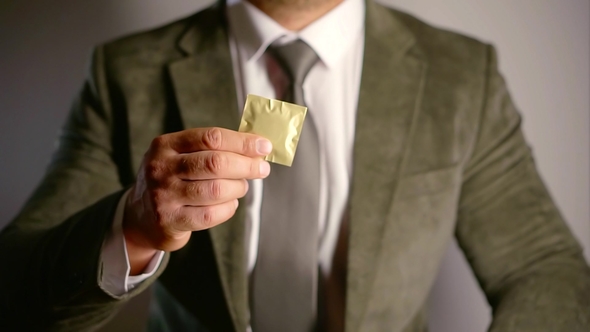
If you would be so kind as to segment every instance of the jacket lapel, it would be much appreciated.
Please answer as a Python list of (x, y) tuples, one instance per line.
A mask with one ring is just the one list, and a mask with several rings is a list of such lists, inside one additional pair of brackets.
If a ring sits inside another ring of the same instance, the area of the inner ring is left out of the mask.
[(350, 201), (350, 226), (348, 260), (346, 316), (346, 331), (361, 330), (363, 319), (370, 315), (368, 308), (373, 292), (372, 285), (379, 268), (379, 257), (386, 254), (387, 244), (381, 241), (382, 236), (395, 195), (398, 177), (401, 173), (419, 108), (423, 84), (425, 79), (426, 65), (420, 58), (413, 35), (405, 26), (394, 17), (392, 11), (384, 8), (369, 0), (367, 4), (364, 58), (355, 134), (354, 153), (354, 169)]
[[(235, 85), (226, 29), (223, 16), (223, 9), (217, 6), (210, 9), (209, 15), (200, 15), (199, 20), (184, 34), (179, 43), (180, 47), (188, 56), (171, 64), (169, 70), (182, 121), (185, 129), (199, 127), (222, 127), (236, 130), (239, 124)], [(247, 287), (244, 213), (240, 207), (234, 217), (221, 225), (208, 230), (211, 238), (221, 281), (228, 306), (237, 330), (245, 330), (247, 325)]]

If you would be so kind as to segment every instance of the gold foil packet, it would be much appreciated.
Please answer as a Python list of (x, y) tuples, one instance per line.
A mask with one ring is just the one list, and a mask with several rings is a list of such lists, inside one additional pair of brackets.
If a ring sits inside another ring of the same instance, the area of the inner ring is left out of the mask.
[(246, 100), (240, 125), (238, 132), (243, 132), (252, 133), (263, 137), (271, 141), (273, 148), (272, 152), (264, 158), (265, 160), (287, 166), (291, 166), (293, 161), (301, 132), (307, 111), (307, 107), (271, 99), (249, 94)]

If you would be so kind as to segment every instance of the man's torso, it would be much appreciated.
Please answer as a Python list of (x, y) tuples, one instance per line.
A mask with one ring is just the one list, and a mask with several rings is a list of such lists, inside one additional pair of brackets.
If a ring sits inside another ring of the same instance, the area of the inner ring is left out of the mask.
[[(365, 49), (355, 131), (353, 173), (350, 194), (350, 234), (348, 258), (346, 318), (347, 329), (416, 331), (423, 328), (422, 310), (445, 248), (453, 235), (460, 193), (463, 167), (473, 147), (483, 101), (487, 55), (486, 46), (474, 40), (430, 27), (409, 16), (369, 2), (367, 6)], [(115, 153), (123, 185), (129, 185), (152, 138), (160, 134), (185, 128), (215, 126), (238, 129), (239, 113), (223, 11), (217, 7), (212, 7), (186, 19), (156, 30), (136, 35), (108, 44), (104, 48), (104, 59), (113, 116), (113, 137), (119, 138)], [(248, 324), (244, 210), (240, 209), (232, 220), (214, 229), (195, 233), (186, 248), (172, 254), (161, 280), (169, 292), (201, 321), (215, 330), (231, 330), (231, 318), (240, 329)]]

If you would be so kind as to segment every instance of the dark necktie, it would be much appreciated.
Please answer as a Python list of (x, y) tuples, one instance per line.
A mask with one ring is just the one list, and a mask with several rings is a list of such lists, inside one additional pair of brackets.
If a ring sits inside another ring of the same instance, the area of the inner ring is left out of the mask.
[[(270, 176), (264, 180), (258, 253), (256, 264), (252, 276), (252, 327), (254, 332), (306, 332), (315, 330), (317, 315), (318, 268), (319, 177), (320, 169), (318, 139), (312, 113), (308, 109), (292, 168), (274, 164)], [(267, 51), (276, 59), (290, 79), (290, 85), (282, 100), (305, 106), (302, 84), (309, 71), (318, 60), (316, 53), (304, 41), (298, 40), (292, 43), (279, 47), (272, 47)]]

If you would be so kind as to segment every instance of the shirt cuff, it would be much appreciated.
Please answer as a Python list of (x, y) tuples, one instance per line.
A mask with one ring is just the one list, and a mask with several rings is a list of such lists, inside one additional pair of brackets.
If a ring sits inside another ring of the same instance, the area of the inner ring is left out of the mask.
[(117, 206), (115, 213), (111, 230), (107, 234), (103, 243), (101, 253), (102, 273), (99, 280), (100, 287), (107, 292), (115, 296), (119, 296), (123, 295), (134, 288), (142, 282), (152, 276), (157, 270), (160, 265), (164, 255), (164, 251), (158, 251), (151, 260), (142, 274), (135, 276), (129, 276), (130, 266), (124, 235), (123, 236), (122, 223), (124, 215), (125, 202), (129, 193), (129, 189), (121, 198)]

